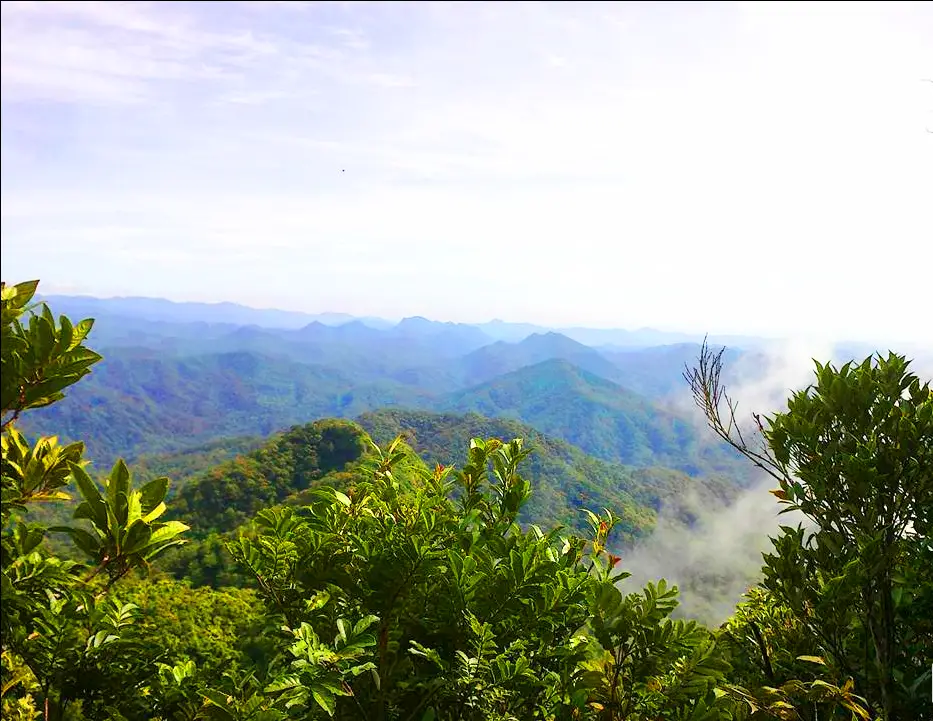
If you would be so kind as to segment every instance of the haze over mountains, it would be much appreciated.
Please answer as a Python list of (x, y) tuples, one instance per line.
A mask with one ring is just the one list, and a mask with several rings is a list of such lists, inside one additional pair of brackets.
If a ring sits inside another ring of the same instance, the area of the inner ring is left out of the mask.
[[(356, 317), (345, 313), (333, 312), (316, 314), (272, 309), (258, 309), (234, 303), (175, 302), (166, 299), (137, 297), (99, 298), (81, 295), (48, 295), (40, 298), (62, 308), (61, 313), (99, 317), (103, 315), (159, 323), (199, 323), (221, 326), (257, 326), (270, 329), (297, 330), (315, 323), (330, 326), (338, 326), (355, 322), (374, 329), (387, 329), (397, 325), (406, 326), (437, 322), (418, 317), (397, 320), (369, 317)], [(646, 328), (638, 330), (546, 327), (528, 323), (515, 323), (497, 320), (473, 324), (490, 339), (517, 342), (532, 334), (556, 331), (585, 345), (602, 346), (644, 347), (702, 340), (702, 335), (667, 332)], [(757, 347), (768, 339), (748, 336), (721, 335), (711, 337), (712, 342), (747, 347)], [(449, 322), (446, 326), (467, 326)]]
[[(105, 357), (87, 380), (73, 390), (68, 402), (33, 414), (27, 430), (55, 429), (67, 437), (88, 438), (90, 457), (107, 464), (120, 455), (132, 457), (144, 450), (178, 451), (225, 436), (266, 435), (291, 425), (326, 417), (353, 418), (375, 409), (396, 408), (465, 413), (519, 420), (604, 460), (638, 466), (660, 465), (695, 473), (705, 470), (728, 470), (733, 460), (687, 420), (656, 404), (683, 384), (680, 373), (699, 351), (695, 343), (650, 347), (638, 332), (604, 331), (603, 337), (629, 343), (625, 350), (590, 347), (556, 331), (493, 322), (486, 327), (407, 318), (395, 324), (334, 314), (319, 317), (276, 311), (260, 311), (230, 304), (185, 304), (153, 299), (102, 299), (54, 296), (45, 298), (57, 314), (97, 318), (91, 340)], [(495, 333), (504, 333), (520, 340), (498, 340)]]
[[(70, 393), (69, 402), (32, 414), (24, 428), (38, 433), (53, 429), (68, 438), (88, 438), (90, 456), (105, 465), (120, 455), (131, 458), (145, 450), (173, 452), (224, 437), (266, 435), (289, 426), (325, 417), (354, 418), (366, 412), (387, 408), (464, 413), (516, 420), (573, 444), (594, 457), (634, 466), (664, 466), (696, 475), (710, 472), (742, 475), (732, 454), (719, 447), (685, 407), (683, 368), (697, 359), (700, 338), (654, 331), (566, 329), (562, 331), (499, 321), (475, 325), (406, 318), (396, 323), (335, 313), (314, 315), (276, 310), (259, 310), (235, 304), (177, 303), (161, 299), (45, 296), (55, 313), (97, 319), (90, 341), (105, 357), (90, 376)], [(740, 370), (742, 383), (767, 381), (769, 360), (761, 338), (711, 338), (711, 343), (729, 345), (725, 368)], [(839, 347), (843, 359), (864, 357), (872, 348)], [(778, 399), (790, 388), (776, 385)]]

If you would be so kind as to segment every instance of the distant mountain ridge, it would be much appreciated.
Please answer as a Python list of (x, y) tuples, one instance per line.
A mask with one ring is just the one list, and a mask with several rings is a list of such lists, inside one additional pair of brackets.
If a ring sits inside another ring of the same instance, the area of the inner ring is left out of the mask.
[[(330, 326), (337, 326), (356, 321), (373, 328), (384, 329), (418, 323), (443, 324), (476, 328), (493, 341), (517, 342), (533, 334), (557, 332), (585, 345), (642, 348), (658, 345), (701, 341), (702, 334), (669, 332), (646, 328), (636, 330), (546, 326), (497, 320), (481, 323), (447, 323), (416, 316), (394, 321), (376, 317), (359, 317), (340, 312), (310, 313), (273, 309), (259, 309), (231, 302), (206, 303), (202, 302), (178, 302), (160, 298), (132, 297), (98, 298), (92, 296), (49, 294), (36, 299), (48, 301), (58, 312), (82, 317), (100, 315), (134, 318), (151, 322), (224, 324), (231, 325), (253, 325), (268, 328), (296, 330), (315, 322)], [(710, 338), (716, 343), (740, 347), (757, 347), (766, 339), (733, 335), (723, 335)]]
[(599, 352), (564, 335), (552, 331), (545, 333), (535, 333), (516, 343), (499, 342), (485, 346), (463, 357), (459, 364), (462, 370), (464, 383), (468, 385), (479, 384), (500, 375), (528, 366), (550, 360), (562, 360), (610, 380), (619, 376), (619, 369)]
[(129, 297), (100, 298), (81, 295), (52, 295), (37, 296), (36, 300), (47, 302), (61, 313), (79, 315), (105, 314), (140, 319), (152, 322), (170, 322), (175, 323), (198, 322), (237, 325), (256, 325), (272, 328), (299, 328), (315, 321), (329, 325), (338, 325), (356, 320), (371, 324), (375, 327), (389, 327), (391, 322), (376, 318), (357, 318), (349, 314), (330, 312), (315, 314), (275, 309), (259, 309), (231, 302), (206, 303), (202, 302), (179, 302), (161, 298)]
[[(700, 431), (690, 421), (664, 409), (649, 398), (562, 359), (550, 359), (496, 376), (482, 384), (440, 392), (354, 367), (351, 362), (308, 363), (241, 350), (177, 357), (154, 349), (127, 348), (111, 350), (88, 378), (71, 391), (65, 403), (36, 411), (23, 421), (23, 430), (32, 434), (56, 432), (66, 439), (86, 438), (91, 459), (108, 466), (118, 455), (132, 458), (141, 453), (175, 452), (227, 436), (266, 435), (291, 425), (328, 417), (352, 418), (366, 412), (387, 408), (479, 413), (487, 417), (515, 419), (605, 460), (633, 466), (662, 465), (692, 474), (731, 473), (737, 469), (729, 457), (702, 443)], [(573, 349), (566, 339), (557, 344)], [(608, 362), (607, 372), (619, 372)]]

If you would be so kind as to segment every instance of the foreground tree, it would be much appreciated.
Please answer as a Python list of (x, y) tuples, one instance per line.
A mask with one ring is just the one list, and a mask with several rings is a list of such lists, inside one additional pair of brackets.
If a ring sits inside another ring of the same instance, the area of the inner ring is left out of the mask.
[[(684, 374), (713, 431), (778, 482), (773, 493), (788, 510), (802, 512), (808, 522), (794, 527), (782, 526), (771, 553), (765, 555), (763, 587), (806, 633), (817, 658), (835, 677), (852, 679), (856, 692), (868, 700), (873, 716), (884, 721), (922, 717), (929, 709), (927, 695), (933, 658), (933, 632), (929, 616), (933, 603), (933, 553), (930, 536), (933, 507), (933, 398), (929, 385), (909, 371), (909, 362), (894, 353), (837, 368), (816, 362), (816, 383), (790, 397), (786, 411), (765, 418), (754, 416), (763, 443), (755, 446), (744, 431), (722, 381), (722, 351), (713, 352), (704, 343), (697, 367)], [(764, 667), (773, 677), (775, 664), (764, 641), (758, 644)]]
[[(154, 659), (134, 630), (135, 605), (120, 603), (111, 592), (112, 584), (179, 542), (185, 524), (160, 521), (169, 480), (162, 477), (134, 490), (131, 474), (121, 459), (101, 487), (85, 470), (82, 443), (60, 444), (55, 437), (38, 438), (32, 445), (16, 428), (15, 423), (23, 413), (60, 401), (66, 389), (84, 377), (101, 357), (82, 345), (93, 324), (89, 319), (75, 325), (63, 315), (58, 322), (44, 304), (38, 310), (29, 306), (39, 283), (34, 281), (11, 286), (2, 283), (2, 380), (0, 386), (3, 437), (0, 482), (0, 521), (4, 530), (0, 552), (0, 586), (3, 608), (0, 637), (4, 713), (28, 713), (30, 702), (22, 696), (14, 705), (6, 696), (28, 688), (46, 720), (63, 718), (68, 711), (82, 707), (103, 717), (115, 705), (125, 705), (128, 690), (141, 688), (147, 681)], [(85, 524), (51, 529), (22, 520), (33, 504), (69, 500), (67, 489), (74, 482), (83, 498), (74, 516)], [(88, 564), (57, 558), (44, 551), (42, 543), (49, 529), (69, 534)]]
[[(230, 551), (253, 575), (272, 612), (280, 616), (290, 638), (286, 656), (265, 687), (268, 710), (304, 709), (301, 713), (347, 719), (603, 719), (684, 718), (731, 719), (739, 704), (715, 690), (724, 683), (728, 666), (718, 655), (712, 633), (696, 624), (669, 619), (676, 605), (676, 589), (650, 585), (642, 593), (624, 594), (615, 586), (629, 574), (616, 571), (617, 560), (604, 547), (615, 519), (610, 512), (589, 515), (593, 531), (589, 539), (518, 526), (516, 519), (531, 490), (517, 468), (528, 452), (519, 441), (475, 440), (471, 444), (469, 461), (462, 469), (402, 470), (407, 452), (398, 440), (383, 451), (375, 447), (370, 470), (346, 493), (323, 488), (309, 507), (262, 511), (257, 520), (259, 535), (241, 537)], [(221, 692), (209, 695), (214, 703), (234, 712)]]

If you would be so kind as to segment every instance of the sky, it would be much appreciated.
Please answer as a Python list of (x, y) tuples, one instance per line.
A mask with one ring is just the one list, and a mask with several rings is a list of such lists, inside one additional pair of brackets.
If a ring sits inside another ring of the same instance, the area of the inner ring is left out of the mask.
[(493, 318), (549, 324), (933, 343), (930, 289), (933, 248), (933, 3), (455, 3), (64, 3), (44, 1), (2, 3), (2, 260), (5, 281), (41, 277), (43, 292), (156, 296), (177, 300), (232, 301), (260, 307), (476, 322)]

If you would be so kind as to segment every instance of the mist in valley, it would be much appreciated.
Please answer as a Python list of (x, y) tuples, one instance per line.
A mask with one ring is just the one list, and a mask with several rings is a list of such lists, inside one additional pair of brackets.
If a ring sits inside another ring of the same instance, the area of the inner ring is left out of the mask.
[[(778, 534), (781, 526), (806, 525), (806, 518), (798, 512), (780, 514), (782, 507), (769, 491), (777, 487), (776, 481), (749, 463), (750, 481), (727, 506), (711, 506), (691, 491), (661, 506), (655, 531), (644, 542), (622, 554), (621, 567), (633, 575), (621, 584), (625, 591), (636, 591), (648, 582), (663, 578), (681, 588), (679, 615), (717, 626), (729, 617), (747, 589), (759, 580), (763, 553), (771, 548), (770, 538)], [(722, 378), (728, 396), (737, 404), (736, 420), (750, 447), (759, 448), (762, 440), (753, 419), (754, 412), (764, 416), (783, 410), (790, 395), (814, 382), (814, 360), (837, 366), (849, 361), (861, 362), (872, 351), (866, 346), (863, 353), (853, 346), (793, 338), (744, 353), (724, 364)], [(714, 438), (701, 411), (695, 405), (685, 380), (681, 392), (667, 399), (667, 404), (684, 414)], [(923, 381), (933, 377), (933, 351), (919, 347), (903, 349), (889, 349), (913, 359), (911, 368)]]

